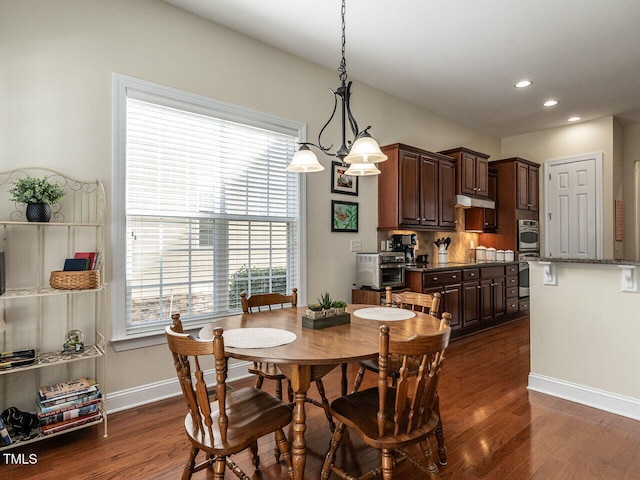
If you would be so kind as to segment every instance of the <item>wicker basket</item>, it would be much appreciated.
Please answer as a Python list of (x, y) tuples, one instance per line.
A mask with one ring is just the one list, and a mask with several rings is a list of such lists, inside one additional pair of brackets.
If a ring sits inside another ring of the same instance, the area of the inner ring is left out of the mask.
[(50, 277), (50, 286), (55, 289), (75, 290), (92, 289), (97, 288), (100, 283), (100, 270), (87, 270), (85, 271), (52, 271)]

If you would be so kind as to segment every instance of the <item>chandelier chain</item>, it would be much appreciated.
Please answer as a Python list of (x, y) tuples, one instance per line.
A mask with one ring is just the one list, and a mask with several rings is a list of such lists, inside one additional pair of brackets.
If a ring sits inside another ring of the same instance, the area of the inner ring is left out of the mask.
[(341, 16), (342, 20), (342, 56), (340, 65), (338, 69), (339, 73), (339, 77), (342, 83), (346, 82), (347, 79), (346, 62), (345, 54), (346, 40), (345, 34), (346, 28), (345, 16), (346, 12), (346, 4), (345, 0), (342, 0)]

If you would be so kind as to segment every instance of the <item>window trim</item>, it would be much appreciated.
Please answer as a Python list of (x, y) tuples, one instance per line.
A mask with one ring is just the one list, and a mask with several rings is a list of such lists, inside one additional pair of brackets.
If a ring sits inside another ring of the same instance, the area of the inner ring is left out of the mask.
[[(178, 103), (183, 107), (185, 103), (196, 112), (213, 113), (219, 117), (290, 134), (296, 133), (301, 142), (306, 141), (306, 124), (301, 122), (216, 100), (205, 96), (184, 91), (113, 72), (112, 79), (112, 96), (113, 100), (112, 123), (112, 156), (111, 243), (112, 254), (110, 292), (111, 341), (116, 351), (122, 351), (165, 343), (164, 333), (155, 330), (150, 332), (127, 333), (125, 320), (126, 284), (125, 246), (126, 224), (126, 103), (128, 95), (135, 98), (151, 100), (169, 106)], [(298, 237), (299, 293), (300, 303), (306, 303), (307, 278), (306, 273), (307, 255), (306, 226), (306, 176), (299, 175), (299, 222)]]

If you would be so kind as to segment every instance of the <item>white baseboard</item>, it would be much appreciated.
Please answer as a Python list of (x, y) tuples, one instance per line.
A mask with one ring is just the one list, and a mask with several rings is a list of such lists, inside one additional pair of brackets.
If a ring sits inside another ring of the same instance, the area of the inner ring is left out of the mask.
[(541, 375), (530, 373), (528, 377), (528, 390), (546, 394), (592, 407), (636, 420), (640, 420), (640, 400), (635, 398), (624, 396), (601, 390)]
[[(171, 379), (144, 385), (133, 388), (107, 394), (106, 407), (109, 414), (133, 408), (165, 399), (181, 395), (182, 392), (179, 384), (177, 378)], [(247, 369), (249, 362), (240, 362), (229, 365), (227, 381), (232, 382), (249, 376)], [(215, 370), (210, 370), (205, 373), (205, 379), (208, 385), (215, 386)]]

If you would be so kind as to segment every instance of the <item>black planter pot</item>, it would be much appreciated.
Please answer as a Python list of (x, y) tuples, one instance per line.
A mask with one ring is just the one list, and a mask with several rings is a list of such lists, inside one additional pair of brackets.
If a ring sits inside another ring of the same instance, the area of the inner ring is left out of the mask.
[(31, 203), (27, 204), (26, 213), (26, 217), (29, 222), (49, 222), (51, 217), (51, 209), (49, 204), (41, 203)]

